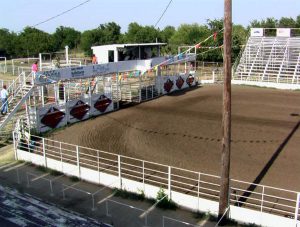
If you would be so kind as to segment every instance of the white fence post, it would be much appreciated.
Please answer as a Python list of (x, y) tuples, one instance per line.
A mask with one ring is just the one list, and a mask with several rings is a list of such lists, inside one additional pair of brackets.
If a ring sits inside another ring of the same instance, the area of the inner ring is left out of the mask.
[(262, 188), (262, 192), (261, 205), (261, 213), (263, 210), (264, 196), (265, 186), (261, 186), (264, 188)]
[(81, 178), (80, 170), (80, 166), (79, 153), (79, 149), (78, 145), (76, 145), (76, 149), (77, 161), (78, 173), (78, 177)]
[(42, 140), (43, 151), (44, 161), (44, 166), (47, 167), (46, 153), (45, 148), (45, 140), (43, 137)]
[(144, 165), (144, 161), (142, 161), (142, 170), (143, 184), (143, 190), (145, 193), (145, 174)]
[(199, 171), (198, 176), (198, 184), (197, 195), (198, 199), (197, 197), (198, 205), (198, 211), (199, 209), (199, 200), (200, 190), (200, 186), (201, 174)]
[(119, 154), (118, 157), (118, 169), (119, 183), (119, 188), (122, 189), (122, 185), (121, 170), (121, 158)]
[(15, 136), (15, 132), (13, 131), (12, 135), (13, 133), (13, 144), (15, 155), (15, 160), (18, 160), (17, 152), (16, 141)]
[(60, 154), (61, 164), (61, 171), (63, 174), (63, 163), (62, 152), (62, 148), (61, 144), (62, 146), (61, 142), (59, 142), (60, 146), (59, 145), (60, 150)]
[(168, 166), (168, 190), (169, 196), (168, 194), (169, 197), (169, 201), (171, 198), (171, 166)]
[(295, 210), (295, 214), (294, 218), (296, 223), (296, 227), (297, 225), (298, 220), (299, 208), (300, 198), (300, 194), (298, 191), (297, 195), (296, 206)]

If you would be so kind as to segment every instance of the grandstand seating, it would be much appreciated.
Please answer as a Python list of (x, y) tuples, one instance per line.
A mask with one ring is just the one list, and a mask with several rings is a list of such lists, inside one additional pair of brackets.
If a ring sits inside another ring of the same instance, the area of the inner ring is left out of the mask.
[(248, 81), (268, 82), (277, 83), (300, 84), (300, 37), (271, 37), (263, 36), (261, 37), (249, 37), (248, 41), (245, 47), (236, 70), (233, 75), (233, 80)]

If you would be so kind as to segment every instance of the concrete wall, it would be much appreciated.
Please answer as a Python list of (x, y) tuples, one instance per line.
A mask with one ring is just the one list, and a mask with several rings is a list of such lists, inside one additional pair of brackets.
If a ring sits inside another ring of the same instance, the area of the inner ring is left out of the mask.
[[(76, 176), (83, 180), (98, 184), (104, 185), (113, 188), (121, 188), (132, 192), (139, 193), (142, 189), (144, 192), (146, 197), (151, 198), (156, 198), (157, 193), (160, 189), (159, 187), (143, 183), (143, 182), (131, 180), (123, 177), (119, 179), (118, 173), (114, 175), (70, 164), (49, 158), (17, 149), (16, 151), (17, 159), (27, 161), (53, 169), (62, 172), (67, 175), (72, 176)], [(230, 217), (240, 222), (250, 223), (254, 223), (258, 225), (274, 227), (279, 227), (283, 226), (288, 227), (294, 227), (298, 224), (295, 220), (267, 213), (252, 210), (235, 206), (230, 206)], [(209, 212), (215, 215), (218, 213), (218, 202), (189, 195), (174, 191), (164, 190), (170, 195), (172, 200), (180, 206), (184, 207), (190, 210), (196, 211)]]
[(266, 82), (252, 81), (236, 80), (232, 80), (232, 84), (241, 85), (246, 85), (255, 86), (271, 88), (283, 89), (294, 90), (300, 89), (300, 85), (298, 84), (294, 84), (280, 83)]

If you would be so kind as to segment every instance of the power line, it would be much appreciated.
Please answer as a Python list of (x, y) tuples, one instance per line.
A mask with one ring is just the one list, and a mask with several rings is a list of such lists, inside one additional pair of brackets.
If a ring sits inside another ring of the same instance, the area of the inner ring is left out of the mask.
[(160, 21), (166, 12), (173, 0), (170, 0), (168, 4), (162, 14), (158, 20), (155, 24), (154, 27), (158, 26), (157, 25)]
[(91, 1), (92, 0), (87, 0), (69, 9), (58, 14), (47, 19), (36, 24), (30, 27), (35, 27), (45, 23), (56, 18), (61, 16), (81, 6)]

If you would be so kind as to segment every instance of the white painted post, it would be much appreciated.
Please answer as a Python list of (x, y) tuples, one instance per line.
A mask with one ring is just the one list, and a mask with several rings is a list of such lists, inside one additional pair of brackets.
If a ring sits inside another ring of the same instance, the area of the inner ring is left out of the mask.
[(38, 133), (40, 133), (40, 112), (38, 108), (37, 109), (37, 105), (35, 110), (36, 112), (35, 111), (36, 117), (36, 128)]
[[(92, 94), (91, 90), (92, 86), (91, 88), (91, 83), (90, 79), (88, 80), (89, 86), (88, 84), (89, 91), (88, 96), (89, 94), (89, 106), (91, 107), (92, 106)], [(92, 108), (91, 108), (89, 110), (89, 114), (88, 112), (89, 116), (91, 116), (92, 110)]]
[(78, 174), (79, 179), (81, 176), (80, 171), (80, 167), (79, 152), (79, 148), (77, 144), (76, 146), (76, 150), (77, 160)]
[[(119, 97), (121, 98), (121, 94), (119, 94), (119, 83), (118, 83), (118, 78), (116, 78), (116, 84), (118, 85), (116, 87), (117, 87), (117, 109), (119, 109)], [(120, 89), (120, 90), (122, 90)], [(120, 95), (120, 96), (119, 96)]]
[(59, 142), (60, 146), (60, 151), (61, 165), (61, 171), (63, 174), (63, 164), (62, 153), (62, 149), (61, 142)]
[(42, 138), (42, 144), (43, 150), (44, 162), (44, 166), (47, 167), (46, 155), (45, 146), (45, 140), (46, 139)]
[(41, 95), (42, 97), (41, 96), (42, 100), (42, 105), (43, 107), (45, 103), (44, 102), (44, 86), (42, 86), (44, 85), (40, 86), (41, 91)]
[(294, 217), (296, 224), (297, 227), (298, 218), (299, 210), (300, 197), (300, 193), (298, 191), (297, 196), (296, 202), (295, 215)]
[(69, 51), (68, 53), (69, 47), (67, 46), (65, 46), (65, 55), (66, 53), (65, 59), (66, 57), (66, 63), (68, 67), (69, 61)]
[(261, 186), (264, 188), (262, 188), (262, 192), (261, 205), (261, 213), (263, 210), (264, 196), (265, 186)]
[(143, 180), (142, 178), (143, 182), (143, 190), (145, 193), (145, 172), (144, 165), (144, 161), (142, 161), (142, 174)]
[(66, 96), (66, 83), (63, 83), (63, 87), (64, 101), (65, 105), (67, 103)]
[(57, 105), (58, 101), (58, 88), (57, 84), (54, 84), (54, 92), (55, 102)]
[(39, 64), (40, 68), (40, 70), (41, 72), (43, 68), (42, 65), (42, 55), (43, 54), (39, 53), (39, 60), (40, 66)]
[(11, 62), (12, 60), (12, 73), (14, 76), (14, 60), (12, 58)]
[(213, 83), (215, 82), (215, 71), (214, 70), (212, 71)]
[(201, 174), (199, 171), (198, 176), (198, 184), (197, 195), (198, 199), (197, 197), (198, 207), (198, 211), (199, 209), (199, 202), (200, 190), (200, 186)]
[[(23, 80), (22, 85), (22, 86), (26, 85), (26, 76), (25, 72), (22, 72), (23, 79), (22, 77)], [(21, 80), (21, 77), (20, 78)]]
[(169, 196), (168, 194), (169, 197), (169, 201), (171, 198), (171, 166), (168, 166), (168, 190)]
[(67, 99), (69, 102), (70, 98), (70, 82), (67, 82)]
[(118, 169), (119, 183), (119, 188), (122, 189), (122, 185), (121, 172), (121, 158), (119, 154), (118, 157)]
[(14, 131), (12, 132), (13, 138), (13, 144), (15, 155), (15, 160), (18, 160), (17, 153), (16, 143), (15, 136), (15, 132)]

